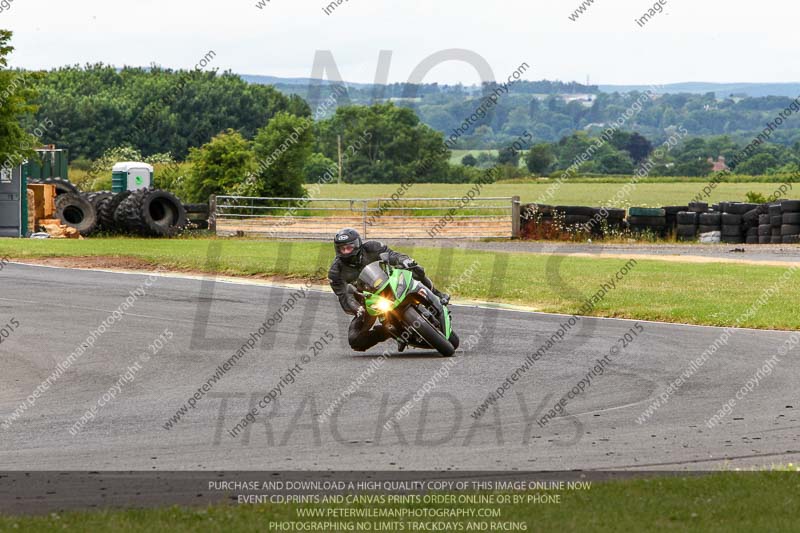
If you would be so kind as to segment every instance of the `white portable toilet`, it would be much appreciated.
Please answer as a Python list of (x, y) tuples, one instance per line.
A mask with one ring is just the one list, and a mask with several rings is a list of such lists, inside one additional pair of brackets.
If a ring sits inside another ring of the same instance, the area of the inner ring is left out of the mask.
[(154, 169), (151, 165), (141, 162), (121, 162), (114, 165), (112, 169), (112, 192), (117, 193), (122, 192), (127, 190), (132, 191), (150, 187), (153, 183)]

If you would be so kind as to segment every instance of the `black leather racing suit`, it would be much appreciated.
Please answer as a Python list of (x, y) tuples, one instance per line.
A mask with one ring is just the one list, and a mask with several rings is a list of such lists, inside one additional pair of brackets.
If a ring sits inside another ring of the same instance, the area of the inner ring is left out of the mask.
[[(361, 305), (352, 294), (347, 294), (347, 285), (355, 283), (362, 269), (371, 263), (380, 260), (380, 254), (389, 253), (388, 263), (393, 266), (400, 266), (404, 260), (409, 259), (407, 255), (394, 251), (379, 241), (367, 241), (362, 244), (362, 252), (357, 263), (349, 264), (337, 256), (328, 273), (329, 282), (343, 309), (347, 314), (356, 315)], [(356, 316), (349, 326), (348, 339), (351, 348), (356, 351), (366, 351), (377, 344), (390, 338), (389, 332), (382, 326), (374, 327), (377, 318), (365, 312), (360, 316)], [(413, 277), (430, 289), (434, 291), (432, 281), (426, 276), (423, 268), (418, 266), (412, 270)]]

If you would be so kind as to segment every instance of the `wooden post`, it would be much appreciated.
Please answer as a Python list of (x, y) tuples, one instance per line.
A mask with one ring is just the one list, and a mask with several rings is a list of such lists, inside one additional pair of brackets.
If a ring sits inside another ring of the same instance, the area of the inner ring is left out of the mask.
[(520, 238), (521, 214), (521, 204), (519, 196), (513, 196), (511, 201), (512, 225), (512, 238), (516, 239)]
[(217, 212), (217, 199), (216, 195), (211, 194), (209, 198), (209, 209), (208, 228), (216, 234), (217, 226), (216, 222)]
[(337, 135), (338, 147), (338, 163), (339, 171), (338, 180), (338, 184), (342, 184), (342, 171), (343, 163), (342, 144), (342, 140), (341, 135)]

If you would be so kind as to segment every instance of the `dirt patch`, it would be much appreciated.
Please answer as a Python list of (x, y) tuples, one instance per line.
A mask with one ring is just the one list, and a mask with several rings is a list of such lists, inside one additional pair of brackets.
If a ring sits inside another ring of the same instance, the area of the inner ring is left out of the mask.
[(95, 269), (147, 270), (145, 271), (151, 271), (159, 266), (156, 263), (133, 257), (117, 257), (87, 256), (85, 257), (36, 257), (12, 258), (11, 260), (17, 262), (49, 266), (54, 266), (68, 268)]

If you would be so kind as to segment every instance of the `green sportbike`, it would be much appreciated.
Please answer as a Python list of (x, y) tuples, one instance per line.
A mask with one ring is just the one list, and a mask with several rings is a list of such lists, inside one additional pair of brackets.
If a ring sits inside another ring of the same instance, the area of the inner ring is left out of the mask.
[(458, 346), (458, 338), (452, 329), (450, 311), (433, 292), (425, 287), (422, 283), (414, 279), (411, 271), (388, 265), (386, 254), (381, 254), (381, 259), (366, 266), (360, 274), (357, 282), (358, 290), (354, 288), (355, 293), (363, 302), (368, 314), (378, 317), (380, 322), (395, 339), (408, 345), (424, 349), (433, 348), (446, 357), (453, 356)]

